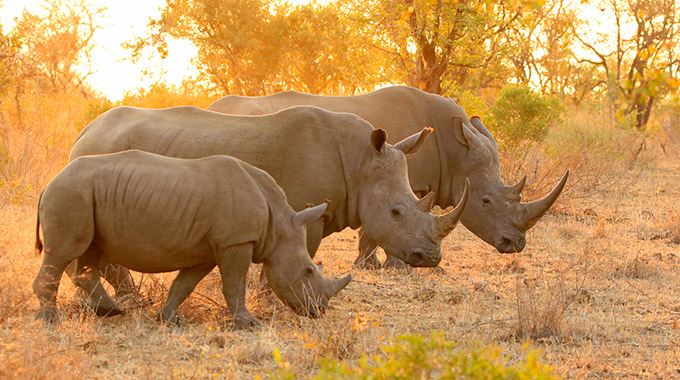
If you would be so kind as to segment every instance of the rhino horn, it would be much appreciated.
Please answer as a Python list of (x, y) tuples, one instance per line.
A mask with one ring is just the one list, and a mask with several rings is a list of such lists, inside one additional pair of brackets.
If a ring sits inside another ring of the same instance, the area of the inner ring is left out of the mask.
[(405, 154), (413, 154), (417, 152), (425, 141), (428, 135), (435, 130), (431, 127), (424, 127), (421, 132), (414, 134), (395, 144), (394, 146)]
[(423, 212), (428, 212), (433, 208), (435, 199), (435, 194), (432, 190), (429, 193), (422, 198), (419, 199), (416, 204), (416, 208), (419, 210)]
[(521, 198), (521, 193), (525, 185), (527, 178), (526, 174), (517, 184), (510, 186), (505, 187), (505, 192), (506, 198), (513, 200), (518, 200), (518, 202)]
[(518, 227), (526, 231), (535, 225), (538, 220), (545, 214), (558, 198), (565, 186), (569, 174), (569, 170), (567, 170), (559, 182), (545, 198), (520, 205), (520, 220), (518, 224)]
[(317, 221), (321, 219), (328, 206), (329, 202), (328, 201), (313, 207), (307, 208), (301, 211), (294, 214), (292, 218), (293, 222), (299, 225), (305, 225), (308, 223)]
[(348, 275), (342, 278), (336, 279), (330, 279), (329, 287), (330, 293), (329, 297), (331, 297), (335, 295), (344, 288), (348, 285), (352, 278), (352, 274), (348, 274)]
[(470, 179), (466, 178), (464, 190), (461, 198), (457, 206), (453, 210), (446, 214), (441, 216), (437, 220), (436, 229), (437, 235), (443, 238), (447, 235), (454, 229), (461, 217), (466, 205), (468, 197), (469, 189), (469, 180)]

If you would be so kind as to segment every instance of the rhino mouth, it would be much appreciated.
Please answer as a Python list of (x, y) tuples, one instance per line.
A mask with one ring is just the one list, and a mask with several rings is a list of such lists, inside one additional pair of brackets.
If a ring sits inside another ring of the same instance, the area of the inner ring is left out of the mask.
[(309, 300), (303, 304), (294, 304), (296, 305), (288, 304), (293, 310), (296, 314), (314, 319), (320, 318), (325, 314), (328, 303), (328, 300), (323, 299), (315, 300)]
[(441, 261), (441, 253), (436, 253), (428, 252), (422, 249), (417, 248), (409, 252), (408, 252), (404, 261), (411, 266), (416, 267), (436, 267)]
[(526, 240), (524, 236), (512, 238), (506, 236), (502, 236), (499, 240), (495, 242), (494, 247), (501, 253), (517, 253), (522, 252), (526, 244)]

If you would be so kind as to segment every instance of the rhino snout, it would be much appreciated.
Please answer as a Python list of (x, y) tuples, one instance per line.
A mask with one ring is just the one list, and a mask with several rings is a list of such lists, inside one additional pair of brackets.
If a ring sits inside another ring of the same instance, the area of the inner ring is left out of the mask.
[(324, 299), (319, 300), (315, 303), (312, 303), (298, 312), (298, 314), (314, 319), (319, 318), (325, 314), (326, 309), (328, 305), (328, 300), (324, 298)]
[(502, 236), (494, 245), (497, 250), (501, 253), (515, 253), (522, 252), (526, 244), (526, 240), (524, 236), (512, 238), (506, 236)]
[(416, 267), (435, 267), (440, 263), (441, 259), (441, 252), (431, 252), (429, 253), (422, 249), (416, 248), (411, 251), (407, 256), (405, 262), (411, 266)]

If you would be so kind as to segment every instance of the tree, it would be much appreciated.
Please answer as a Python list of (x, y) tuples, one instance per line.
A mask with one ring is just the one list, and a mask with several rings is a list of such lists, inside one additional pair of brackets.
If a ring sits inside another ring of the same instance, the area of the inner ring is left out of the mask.
[(103, 10), (93, 8), (83, 0), (49, 0), (44, 3), (42, 11), (34, 14), (26, 11), (19, 17), (8, 35), (0, 36), (0, 65), (4, 71), (0, 75), (1, 88), (0, 93), (0, 189), (21, 194), (28, 188), (40, 189), (47, 179), (66, 163), (67, 154), (77, 134), (76, 124), (89, 102), (96, 101), (93, 92), (85, 81), (92, 71), (89, 66), (89, 56), (92, 46), (92, 37), (98, 28), (97, 19)]
[(292, 8), (286, 4), (279, 4), (272, 0), (168, 0), (159, 19), (152, 21), (149, 26), (152, 39), (140, 38), (128, 44), (137, 58), (148, 46), (155, 46), (162, 56), (166, 53), (166, 38), (187, 39), (198, 47), (197, 67), (220, 94), (262, 95), (276, 91), (291, 89), (324, 94), (333, 94), (358, 88), (365, 69), (366, 58), (361, 58), (348, 44), (347, 30), (332, 4), (324, 6), (313, 4)]
[(404, 83), (428, 92), (441, 94), (447, 89), (441, 86), (445, 81), (449, 85), (466, 82), (471, 70), (496, 65), (494, 71), (504, 68), (498, 64), (507, 52), (502, 44), (503, 37), (513, 23), (518, 22), (531, 2), (523, 0), (496, 2), (478, 0), (470, 1), (448, 0), (339, 0), (345, 16), (357, 30), (355, 35), (362, 43), (373, 48), (383, 59), (385, 68), (382, 73), (386, 81)]
[(577, 106), (598, 87), (607, 82), (597, 75), (597, 69), (579, 61), (575, 48), (577, 41), (572, 31), (582, 23), (577, 12), (579, 6), (572, 0), (548, 0), (540, 7), (535, 7), (526, 12), (521, 23), (512, 23), (507, 43), (511, 46), (512, 54), (508, 54), (507, 58), (514, 69), (514, 76), (519, 84), (527, 86), (532, 85), (541, 93), (553, 95), (569, 100)]
[(680, 9), (675, 0), (605, 0), (600, 3), (601, 10), (610, 14), (616, 28), (615, 33), (597, 33), (597, 39), (590, 38), (589, 33), (575, 32), (576, 37), (595, 57), (583, 60), (601, 69), (609, 83), (611, 97), (619, 109), (617, 114), (620, 118), (631, 117), (636, 128), (644, 129), (648, 122), (653, 108), (657, 101), (668, 92), (677, 90), (680, 76), (680, 64), (677, 40), (680, 36)]

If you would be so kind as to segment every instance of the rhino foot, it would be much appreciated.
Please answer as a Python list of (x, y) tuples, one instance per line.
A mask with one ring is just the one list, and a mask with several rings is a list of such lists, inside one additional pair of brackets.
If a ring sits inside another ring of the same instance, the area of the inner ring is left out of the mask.
[(92, 305), (91, 306), (97, 316), (104, 317), (109, 317), (121, 314), (124, 312), (116, 303), (109, 299), (110, 300), (102, 300), (96, 304)]
[(429, 268), (428, 272), (429, 274), (440, 275), (447, 274), (447, 271), (440, 266), (435, 266), (437, 267), (433, 267)]
[(364, 259), (361, 255), (357, 257), (354, 264), (359, 268), (367, 270), (375, 270), (379, 269), (383, 266), (373, 253), (372, 255)]
[(176, 326), (180, 324), (180, 319), (177, 312), (163, 312), (162, 310), (158, 312), (155, 315), (154, 319), (158, 321), (162, 322), (168, 325), (174, 325)]
[(261, 328), (262, 324), (257, 319), (250, 315), (242, 315), (234, 318), (233, 325), (234, 329), (239, 330), (255, 330)]
[(401, 260), (390, 255), (387, 255), (384, 265), (385, 269), (393, 269), (402, 270), (407, 269), (410, 267), (408, 265)]
[(58, 315), (56, 310), (50, 310), (42, 309), (36, 314), (35, 319), (38, 320), (42, 320), (44, 324), (44, 325), (48, 326), (54, 324), (59, 324), (59, 320)]

